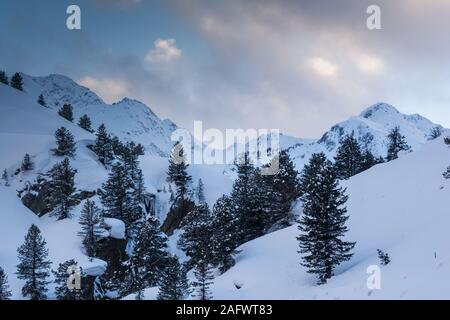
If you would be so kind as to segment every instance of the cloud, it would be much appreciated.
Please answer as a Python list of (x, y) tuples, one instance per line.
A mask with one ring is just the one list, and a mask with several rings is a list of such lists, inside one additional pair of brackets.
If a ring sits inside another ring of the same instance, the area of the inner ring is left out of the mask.
[(154, 43), (154, 48), (149, 51), (145, 57), (145, 62), (152, 64), (159, 63), (167, 63), (176, 60), (180, 59), (182, 55), (182, 51), (176, 47), (176, 39), (167, 39), (165, 40), (161, 39), (157, 39)]
[(112, 103), (122, 99), (126, 96), (129, 91), (127, 86), (125, 82), (118, 80), (105, 78), (99, 79), (89, 76), (85, 76), (77, 81), (79, 84), (89, 88), (97, 94), (104, 100), (108, 103)]
[(326, 77), (333, 77), (337, 76), (338, 72), (338, 66), (330, 61), (320, 57), (313, 57), (307, 61), (307, 65), (318, 74), (321, 76)]

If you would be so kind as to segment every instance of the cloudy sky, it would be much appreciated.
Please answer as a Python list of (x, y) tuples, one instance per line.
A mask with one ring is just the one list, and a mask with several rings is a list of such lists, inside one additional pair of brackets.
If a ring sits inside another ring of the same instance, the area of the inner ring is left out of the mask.
[[(366, 107), (380, 101), (391, 103), (404, 113), (419, 113), (450, 128), (450, 0), (398, 0), (394, 1), (360, 0), (294, 0), (290, 1), (250, 0), (203, 1), (159, 0), (42, 0), (38, 1), (2, 0), (0, 4), (0, 67), (10, 72), (18, 70), (34, 75), (61, 73), (90, 88), (108, 102), (114, 102), (126, 96), (142, 100), (163, 118), (168, 117), (181, 126), (192, 129), (194, 120), (204, 120), (204, 128), (278, 128), (287, 134), (308, 138), (318, 137), (333, 124), (358, 113)], [(82, 30), (70, 32), (66, 27), (66, 8), (71, 4), (80, 5), (82, 17)], [(372, 3), (381, 7), (381, 30), (370, 30), (366, 28), (367, 8)]]

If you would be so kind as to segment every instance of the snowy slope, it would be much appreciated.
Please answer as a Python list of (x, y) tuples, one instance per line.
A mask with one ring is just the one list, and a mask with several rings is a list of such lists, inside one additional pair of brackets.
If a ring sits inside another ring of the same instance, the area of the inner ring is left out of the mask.
[(99, 97), (87, 88), (79, 85), (69, 78), (61, 75), (51, 75), (44, 77), (32, 77), (22, 73), (24, 80), (24, 89), (35, 102), (38, 96), (42, 93), (49, 109), (55, 112), (59, 110), (65, 103), (70, 103), (74, 109), (74, 122), (76, 123), (81, 115), (87, 114), (92, 120), (93, 128), (97, 128), (100, 124), (104, 123), (109, 131), (121, 139), (127, 141), (134, 141), (141, 144), (145, 147), (148, 154), (164, 156), (168, 155), (173, 143), (170, 138), (172, 133), (177, 127), (173, 122), (167, 119), (162, 120), (147, 106), (139, 101), (127, 98), (111, 105), (107, 104)]
[[(448, 200), (450, 196), (450, 183), (442, 178), (442, 173), (450, 163), (450, 148), (443, 143), (443, 138), (426, 144), (419, 150), (392, 162), (379, 165), (350, 179), (346, 184), (349, 199), (347, 207), (350, 218), (348, 224), (350, 231), (347, 236), (349, 240), (357, 242), (354, 257), (348, 262), (339, 267), (337, 274), (328, 284), (316, 287), (314, 278), (301, 266), (296, 237), (299, 233), (296, 226), (272, 233), (243, 245), (242, 252), (238, 257), (236, 266), (217, 279), (214, 286), (214, 298), (219, 299), (396, 299), (450, 299), (450, 289), (447, 279), (450, 272), (450, 246)], [(381, 268), (381, 290), (369, 290), (365, 284), (369, 275), (366, 272), (367, 267), (379, 263), (376, 251), (378, 247), (390, 255), (392, 262), (388, 265)], [(240, 290), (236, 290), (235, 283), (243, 285)]]

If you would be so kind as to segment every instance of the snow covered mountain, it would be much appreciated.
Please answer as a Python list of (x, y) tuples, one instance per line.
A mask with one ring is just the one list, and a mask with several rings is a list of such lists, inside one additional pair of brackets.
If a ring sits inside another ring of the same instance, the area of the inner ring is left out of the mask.
[[(331, 159), (335, 156), (340, 140), (345, 136), (353, 133), (356, 138), (364, 150), (369, 150), (377, 157), (381, 156), (385, 157), (387, 153), (387, 136), (394, 127), (399, 126), (402, 134), (406, 137), (407, 143), (411, 146), (412, 150), (417, 150), (428, 141), (430, 130), (436, 126), (446, 131), (441, 125), (434, 123), (418, 114), (410, 115), (401, 114), (395, 107), (385, 103), (378, 103), (362, 111), (360, 115), (352, 117), (331, 127), (328, 131), (324, 133), (320, 139), (302, 139), (280, 134), (280, 148), (283, 150), (288, 150), (298, 170), (301, 170), (313, 153), (324, 152)], [(257, 140), (267, 139), (267, 136), (261, 136)]]
[(35, 100), (42, 93), (48, 107), (56, 113), (64, 104), (70, 103), (73, 107), (75, 122), (77, 122), (80, 116), (87, 114), (92, 120), (93, 128), (97, 128), (100, 124), (104, 123), (110, 132), (122, 140), (127, 141), (134, 141), (142, 144), (145, 148), (147, 154), (163, 156), (167, 156), (173, 143), (170, 139), (172, 132), (178, 128), (173, 122), (167, 119), (162, 120), (147, 106), (141, 102), (127, 98), (111, 105), (106, 103), (92, 91), (84, 87), (79, 85), (70, 78), (60, 75), (51, 75), (44, 77), (32, 77), (22, 73), (24, 80), (24, 90), (28, 94)]

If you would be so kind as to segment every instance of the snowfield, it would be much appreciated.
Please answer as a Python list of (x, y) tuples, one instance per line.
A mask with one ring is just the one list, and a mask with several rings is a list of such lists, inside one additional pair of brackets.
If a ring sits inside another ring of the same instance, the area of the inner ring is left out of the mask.
[[(334, 155), (339, 139), (346, 133), (355, 132), (360, 142), (370, 133), (372, 137), (367, 145), (376, 155), (386, 154), (385, 135), (398, 124), (414, 151), (394, 161), (375, 166), (343, 183), (349, 196), (347, 205), (349, 233), (345, 237), (350, 241), (356, 241), (353, 258), (336, 269), (336, 275), (325, 285), (317, 286), (313, 277), (300, 264), (297, 236), (299, 232), (296, 225), (271, 233), (242, 245), (234, 267), (214, 280), (212, 291), (215, 299), (450, 299), (450, 213), (449, 209), (450, 181), (443, 178), (442, 173), (450, 164), (450, 147), (444, 144), (442, 137), (431, 142), (427, 141), (427, 134), (435, 124), (418, 115), (404, 116), (388, 104), (378, 104), (365, 110), (361, 114), (335, 126), (319, 140), (308, 140), (285, 136), (281, 137), (282, 147), (288, 149), (300, 171), (312, 153), (323, 151), (330, 157)], [(106, 180), (108, 173), (87, 146), (95, 139), (94, 135), (83, 130), (76, 125), (79, 116), (86, 113), (92, 118), (94, 128), (104, 121), (107, 129), (121, 138), (134, 140), (145, 145), (147, 154), (140, 159), (147, 191), (156, 195), (156, 215), (162, 222), (168, 211), (169, 193), (166, 177), (168, 162), (166, 155), (171, 146), (170, 133), (177, 127), (169, 120), (161, 120), (146, 106), (137, 101), (126, 99), (113, 106), (107, 105), (90, 90), (81, 87), (66, 77), (56, 76), (36, 78), (25, 76), (25, 94), (0, 83), (0, 170), (7, 169), (11, 181), (11, 187), (0, 186), (0, 266), (6, 270), (14, 299), (22, 299), (21, 290), (23, 283), (15, 274), (18, 260), (16, 251), (31, 224), (37, 224), (46, 239), (53, 270), (66, 260), (75, 259), (91, 274), (101, 274), (106, 268), (105, 262), (98, 259), (91, 261), (83, 254), (78, 221), (82, 204), (73, 209), (73, 218), (59, 221), (47, 216), (39, 218), (22, 204), (16, 192), (29, 181), (33, 181), (38, 173), (45, 172), (62, 159), (52, 155), (50, 149), (54, 147), (54, 131), (63, 125), (74, 134), (77, 142), (77, 155), (70, 163), (78, 172), (75, 179), (78, 190), (95, 191)], [(225, 165), (193, 165), (188, 168), (195, 186), (200, 178), (204, 181), (206, 200), (211, 207), (222, 194), (229, 194), (235, 174)], [(387, 252), (393, 262), (381, 268), (381, 290), (367, 289), (367, 267), (378, 264), (377, 248)], [(57, 106), (69, 101), (74, 105), (75, 123), (70, 123), (56, 114)], [(35, 169), (29, 173), (14, 175), (25, 154), (29, 153), (35, 163)], [(108, 219), (109, 235), (115, 238), (124, 238), (124, 227), (120, 220)], [(183, 260), (184, 254), (176, 247), (179, 231), (169, 238), (169, 250)], [(46, 108), (36, 104), (36, 98), (42, 91), (51, 107)], [(146, 298), (155, 299), (158, 288), (148, 288), (145, 293)], [(50, 289), (49, 298), (55, 297)]]

